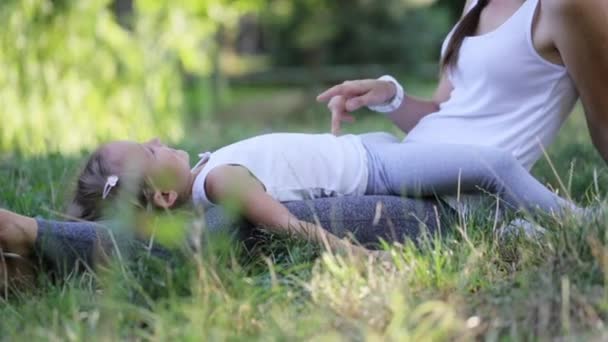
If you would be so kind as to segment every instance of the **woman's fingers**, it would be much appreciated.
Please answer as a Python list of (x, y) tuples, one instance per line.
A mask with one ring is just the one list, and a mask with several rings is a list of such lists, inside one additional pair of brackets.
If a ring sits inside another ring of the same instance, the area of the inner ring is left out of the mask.
[(341, 121), (344, 122), (353, 123), (355, 121), (355, 117), (353, 115), (346, 113), (344, 113), (341, 118)]
[(341, 126), (341, 121), (354, 121), (354, 117), (353, 117), (346, 112), (345, 105), (346, 101), (343, 96), (335, 96), (329, 101), (328, 107), (331, 112), (331, 132), (335, 135), (339, 134)]
[(325, 91), (319, 95), (317, 97), (317, 101), (320, 102), (325, 102), (329, 101), (340, 93), (341, 87), (340, 85), (331, 88)]
[(331, 124), (331, 132), (338, 135), (340, 131), (341, 122), (345, 121), (350, 122), (354, 121), (354, 117), (349, 114), (363, 107), (371, 105), (376, 105), (385, 102), (387, 98), (391, 98), (391, 90), (392, 85), (388, 82), (375, 80), (361, 80), (357, 81), (348, 81), (329, 89), (318, 96), (317, 100), (321, 102), (328, 102), (328, 107), (332, 113)]
[(352, 112), (369, 105), (379, 105), (394, 97), (397, 89), (391, 82), (376, 80), (360, 80), (358, 81), (347, 81), (340, 85), (334, 86), (321, 94), (316, 98), (320, 102), (327, 102), (337, 96), (343, 96), (346, 100), (346, 111)]
[(371, 105), (375, 105), (377, 101), (376, 96), (371, 91), (360, 96), (348, 99), (345, 103), (345, 110), (349, 112), (353, 112), (367, 106)]
[(331, 88), (327, 90), (318, 96), (317, 99), (318, 102), (325, 102), (330, 101), (334, 98), (338, 96), (347, 96), (351, 91), (352, 93), (352, 88), (345, 84), (341, 84), (343, 85), (338, 85)]
[(370, 91), (373, 83), (368, 80), (361, 80), (357, 81), (347, 81), (342, 84), (333, 87), (320, 94), (317, 98), (317, 101), (322, 102), (326, 102), (332, 99), (337, 96), (342, 96), (348, 98), (361, 95), (365, 93)]
[(345, 110), (344, 108), (345, 100), (344, 96), (333, 96), (329, 102), (328, 107), (331, 112), (331, 132), (335, 135), (339, 134), (341, 122), (341, 117)]

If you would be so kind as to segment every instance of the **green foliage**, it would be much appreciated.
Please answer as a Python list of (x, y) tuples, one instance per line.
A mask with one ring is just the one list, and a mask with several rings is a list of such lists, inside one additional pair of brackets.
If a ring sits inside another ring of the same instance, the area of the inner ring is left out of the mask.
[(261, 13), (261, 26), (265, 28), (264, 45), (269, 46), (274, 65), (299, 65), (379, 63), (399, 64), (413, 70), (426, 61), (436, 59), (439, 41), (447, 27), (445, 11), (434, 11), (418, 6), (429, 1), (397, 0), (378, 2), (360, 0), (356, 1), (219, 0), (209, 1), (134, 0), (132, 11), (117, 18), (112, 11), (112, 0), (77, 1), (73, 0), (7, 0), (0, 3), (0, 21), (6, 24), (0, 34), (0, 150), (39, 154), (51, 151), (73, 152), (92, 148), (102, 141), (113, 139), (141, 139), (158, 136), (168, 141), (179, 141), (184, 135), (184, 126), (213, 110), (221, 99), (217, 89), (222, 87), (220, 72), (222, 65), (221, 44), (229, 43), (220, 32), (234, 32), (244, 13)]
[(281, 65), (312, 65), (353, 64), (398, 64), (414, 71), (422, 63), (437, 59), (439, 43), (447, 30), (449, 25), (447, 12), (440, 8), (431, 10), (427, 7), (421, 7), (421, 1), (388, 0), (383, 2), (360, 0), (316, 0), (298, 1), (276, 0), (270, 2), (263, 21), (267, 26), (267, 33), (270, 37), (272, 54), (275, 62)]
[(0, 2), (0, 22), (6, 23), (0, 33), (0, 119), (0, 151), (19, 150), (29, 153), (42, 153), (48, 151), (77, 151), (95, 146), (99, 141), (118, 138), (141, 139), (156, 135), (173, 142), (183, 136), (183, 117), (185, 110), (182, 78), (185, 72), (201, 75), (209, 74), (212, 67), (210, 54), (216, 49), (214, 35), (220, 22), (234, 22), (241, 10), (249, 8), (255, 1), (138, 1), (127, 27), (120, 26), (109, 7), (110, 0), (76, 1), (29, 0), (25, 1), (13, 0)]

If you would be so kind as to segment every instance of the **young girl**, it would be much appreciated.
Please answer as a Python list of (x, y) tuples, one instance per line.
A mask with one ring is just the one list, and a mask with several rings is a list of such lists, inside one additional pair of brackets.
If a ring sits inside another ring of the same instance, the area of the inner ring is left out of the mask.
[[(326, 244), (335, 251), (354, 248), (312, 222), (304, 222), (294, 217), (281, 202), (337, 196), (388, 195), (441, 195), (482, 191), (496, 195), (514, 209), (539, 210), (560, 214), (566, 211), (578, 210), (574, 205), (561, 199), (538, 182), (509, 154), (497, 149), (477, 146), (400, 143), (391, 135), (384, 133), (361, 135), (347, 135), (278, 133), (259, 136), (237, 142), (206, 155), (191, 172), (188, 153), (167, 147), (156, 139), (143, 143), (124, 141), (109, 143), (98, 149), (91, 157), (80, 177), (71, 213), (79, 218), (93, 221), (102, 218), (103, 209), (118, 198), (133, 197), (139, 206), (172, 209), (189, 202), (206, 209), (212, 206), (226, 204), (239, 208), (245, 219), (278, 234), (289, 234), (317, 243)], [(357, 253), (364, 251), (354, 247)]]

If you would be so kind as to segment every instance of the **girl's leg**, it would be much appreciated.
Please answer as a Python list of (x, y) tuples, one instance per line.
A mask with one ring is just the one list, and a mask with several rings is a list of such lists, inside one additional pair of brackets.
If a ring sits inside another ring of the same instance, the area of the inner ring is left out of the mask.
[(363, 143), (368, 151), (370, 173), (367, 191), (371, 194), (446, 195), (469, 192), (484, 191), (497, 196), (509, 205), (518, 209), (537, 210), (559, 214), (565, 211), (581, 211), (574, 204), (559, 197), (535, 179), (511, 154), (499, 149), (481, 146), (438, 144), (418, 144), (414, 143), (386, 144), (369, 143), (364, 138)]

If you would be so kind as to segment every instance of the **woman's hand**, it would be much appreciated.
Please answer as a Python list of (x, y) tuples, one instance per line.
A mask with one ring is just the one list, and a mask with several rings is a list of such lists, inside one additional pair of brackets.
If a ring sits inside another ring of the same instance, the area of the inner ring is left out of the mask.
[(328, 107), (331, 113), (331, 133), (337, 136), (340, 132), (340, 127), (342, 122), (347, 122), (352, 123), (356, 119), (346, 111), (346, 100), (343, 96), (339, 96), (335, 96), (328, 102)]
[(34, 285), (35, 271), (33, 260), (34, 245), (36, 240), (38, 227), (35, 219), (23, 216), (1, 209), (0, 210), (0, 297), (7, 295), (9, 288), (13, 288), (22, 289)]
[(20, 215), (6, 210), (0, 209), (0, 252), (17, 255), (24, 258), (31, 256), (33, 253), (34, 245), (36, 240), (38, 227), (35, 219)]
[(342, 84), (332, 87), (321, 94), (316, 98), (320, 102), (328, 102), (328, 107), (332, 114), (332, 134), (338, 134), (340, 130), (340, 125), (342, 121), (352, 122), (355, 118), (348, 114), (366, 106), (380, 105), (386, 103), (396, 95), (396, 88), (391, 82), (385, 81), (368, 79), (368, 80), (347, 81)]

